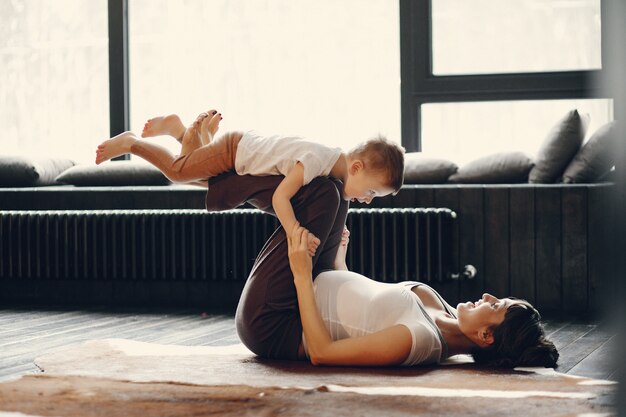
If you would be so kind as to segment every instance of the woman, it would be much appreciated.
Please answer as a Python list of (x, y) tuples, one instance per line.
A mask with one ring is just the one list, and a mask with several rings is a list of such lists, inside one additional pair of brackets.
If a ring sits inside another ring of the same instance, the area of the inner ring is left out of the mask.
[[(317, 178), (297, 194), (292, 201), (299, 224), (287, 236), (281, 228), (277, 229), (264, 246), (256, 260), (242, 294), (236, 313), (237, 331), (243, 343), (259, 356), (282, 359), (310, 359), (313, 364), (378, 366), (438, 363), (455, 354), (471, 353), (477, 362), (497, 366), (555, 366), (559, 354), (553, 344), (545, 339), (538, 312), (527, 302), (508, 298), (503, 300), (485, 293), (479, 301), (459, 304), (454, 310), (437, 292), (425, 284), (408, 282), (394, 284), (380, 283), (350, 272), (345, 267), (345, 247), (341, 243), (349, 203), (340, 198), (341, 183), (327, 178)], [(223, 176), (211, 181), (207, 195), (207, 206), (214, 210), (232, 208), (247, 201), (271, 213), (271, 191), (281, 180), (269, 177)], [(312, 259), (307, 250), (307, 233), (314, 233), (322, 241), (316, 254)]]

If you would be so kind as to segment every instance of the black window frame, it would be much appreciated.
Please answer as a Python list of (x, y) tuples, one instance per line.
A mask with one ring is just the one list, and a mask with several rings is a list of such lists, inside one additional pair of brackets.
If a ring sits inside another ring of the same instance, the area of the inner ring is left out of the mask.
[[(129, 48), (128, 37), (128, 0), (108, 0), (108, 26), (109, 48), (109, 71), (110, 121), (110, 136), (112, 137), (130, 129), (129, 71), (129, 56), (128, 52)], [(123, 160), (130, 159), (130, 155), (123, 155), (112, 159), (117, 160)]]
[[(604, 75), (603, 70), (491, 74), (441, 76), (432, 74), (432, 27), (431, 0), (399, 0), (400, 22), (401, 84), (401, 120), (402, 143), (408, 152), (421, 150), (421, 106), (426, 103), (560, 99), (610, 98), (598, 88), (597, 80)], [(605, 35), (606, 29), (603, 18), (601, 39), (602, 68), (605, 68)], [(605, 17), (605, 1), (601, 2), (601, 15)]]

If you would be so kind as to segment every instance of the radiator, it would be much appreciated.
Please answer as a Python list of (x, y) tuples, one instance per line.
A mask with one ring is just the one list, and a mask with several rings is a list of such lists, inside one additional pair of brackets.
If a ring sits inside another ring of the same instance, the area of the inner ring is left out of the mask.
[[(207, 212), (203, 210), (123, 210), (101, 211), (0, 211), (0, 279), (145, 280), (169, 280), (194, 281), (245, 280), (260, 249), (278, 224), (276, 219), (257, 210), (240, 209), (221, 212)], [(347, 259), (350, 269), (381, 281), (415, 280), (428, 282), (449, 279), (456, 267), (451, 257), (453, 240), (452, 229), (455, 213), (447, 209), (351, 209), (347, 224), (352, 233)]]
[(351, 233), (348, 249), (347, 262), (351, 270), (382, 282), (414, 281), (429, 282), (446, 280), (457, 277), (458, 267), (453, 260), (453, 222), (456, 218), (455, 212), (443, 208), (409, 209), (350, 209), (347, 226)]

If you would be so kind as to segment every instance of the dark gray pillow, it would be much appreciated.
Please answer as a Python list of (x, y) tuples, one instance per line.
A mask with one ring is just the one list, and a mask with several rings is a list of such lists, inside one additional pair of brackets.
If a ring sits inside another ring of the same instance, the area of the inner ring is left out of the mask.
[(580, 116), (577, 110), (571, 110), (555, 125), (552, 128), (543, 142), (535, 160), (535, 165), (529, 174), (529, 182), (534, 183), (556, 183), (561, 177), (563, 172), (580, 148), (586, 133), (589, 120), (589, 116), (587, 114)]
[(143, 185), (165, 185), (170, 183), (168, 179), (154, 166), (130, 161), (112, 161), (99, 165), (78, 165), (71, 168), (62, 173), (57, 177), (57, 181), (67, 184), (78, 186), (120, 186)]
[(479, 158), (460, 167), (457, 172), (450, 177), (449, 181), (453, 183), (523, 183), (528, 181), (528, 175), (533, 165), (532, 159), (523, 152), (502, 152)]
[(33, 158), (21, 156), (0, 156), (0, 186), (5, 187), (27, 187), (52, 185), (56, 183), (55, 179), (58, 174), (75, 165), (75, 162), (66, 158)]
[(611, 122), (599, 128), (588, 140), (575, 156), (564, 171), (563, 178), (563, 183), (587, 183), (597, 181), (608, 173), (615, 164), (615, 153), (614, 151), (617, 146), (617, 135), (616, 122)]
[(445, 183), (450, 176), (457, 171), (458, 167), (455, 163), (445, 159), (426, 155), (420, 152), (405, 153), (405, 161), (404, 184), (432, 184)]

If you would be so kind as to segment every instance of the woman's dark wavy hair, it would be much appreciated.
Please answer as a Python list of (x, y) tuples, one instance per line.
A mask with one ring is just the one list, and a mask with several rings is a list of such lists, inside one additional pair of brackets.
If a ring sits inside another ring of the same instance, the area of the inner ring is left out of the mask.
[(541, 317), (538, 311), (524, 300), (523, 303), (509, 306), (502, 323), (492, 328), (494, 343), (485, 348), (475, 348), (471, 353), (476, 363), (483, 364), (490, 366), (512, 368), (520, 366), (525, 367), (555, 367), (559, 356), (557, 349), (552, 342), (546, 339), (543, 328), (540, 321)]

